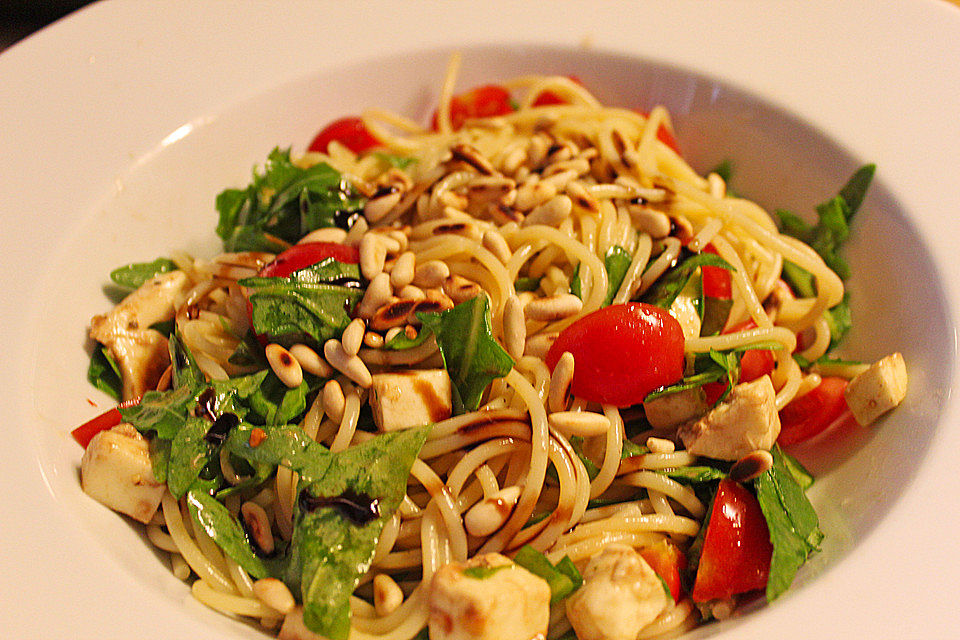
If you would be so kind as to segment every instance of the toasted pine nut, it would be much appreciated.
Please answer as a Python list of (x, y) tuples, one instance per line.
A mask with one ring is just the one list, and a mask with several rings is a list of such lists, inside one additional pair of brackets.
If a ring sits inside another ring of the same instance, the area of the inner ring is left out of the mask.
[(291, 355), (289, 351), (280, 345), (275, 343), (266, 345), (265, 352), (266, 357), (273, 371), (277, 376), (287, 387), (294, 388), (299, 386), (303, 381), (303, 373), (300, 363)]
[(296, 344), (290, 347), (290, 353), (297, 361), (303, 370), (313, 375), (324, 378), (329, 378), (333, 373), (333, 369), (310, 347), (304, 344)]
[(598, 202), (580, 181), (572, 181), (567, 185), (566, 192), (570, 197), (575, 205), (585, 210), (595, 214), (600, 212), (600, 206)]
[(645, 442), (646, 446), (651, 452), (656, 454), (665, 453), (671, 453), (675, 452), (675, 444), (670, 440), (654, 437), (648, 437)]
[(415, 254), (408, 251), (401, 254), (397, 259), (390, 274), (390, 278), (391, 284), (394, 290), (398, 290), (411, 283), (414, 279), (416, 262)]
[(356, 221), (349, 230), (343, 243), (352, 246), (357, 246), (363, 237), (369, 229), (369, 225), (364, 217), (358, 217)]
[(506, 350), (514, 360), (518, 360), (524, 353), (526, 337), (526, 328), (522, 305), (517, 295), (511, 295), (506, 300), (503, 313), (503, 333)]
[(538, 224), (543, 224), (549, 226), (556, 227), (568, 217), (572, 210), (572, 201), (568, 195), (560, 195), (554, 197), (533, 209), (526, 217), (523, 222), (523, 226), (528, 226)]
[(322, 393), (322, 400), (324, 412), (335, 422), (338, 423), (342, 421), (345, 405), (345, 397), (341, 385), (335, 380), (330, 380), (324, 385)]
[(738, 482), (745, 482), (753, 479), (764, 473), (772, 467), (773, 463), (773, 459), (770, 452), (762, 449), (758, 449), (740, 458), (730, 469), (729, 474), (730, 478)]
[(464, 516), (464, 524), (467, 531), (471, 536), (485, 537), (500, 529), (509, 517), (520, 495), (521, 491), (519, 486), (511, 486), (501, 490), (489, 498), (483, 499), (470, 508)]
[(381, 238), (378, 234), (367, 232), (361, 239), (359, 243), (359, 260), (362, 274), (370, 281), (377, 275), (383, 271), (387, 249)]
[(528, 355), (543, 359), (556, 339), (558, 334), (557, 332), (550, 332), (552, 333), (538, 334), (527, 338), (524, 351), (524, 355)]
[(627, 208), (633, 222), (639, 230), (644, 232), (656, 239), (663, 238), (669, 235), (671, 227), (670, 218), (665, 214), (650, 208), (642, 204), (631, 203)]
[(270, 526), (270, 521), (264, 509), (257, 502), (248, 501), (241, 504), (241, 513), (247, 530), (259, 548), (266, 554), (272, 553), (275, 547), (273, 535)]
[(345, 351), (348, 355), (355, 356), (358, 352), (361, 346), (366, 327), (362, 319), (356, 318), (350, 322), (341, 335), (341, 342)]
[(582, 308), (582, 300), (573, 294), (566, 293), (553, 296), (537, 298), (529, 302), (524, 309), (527, 318), (538, 321), (548, 322), (570, 317), (580, 312)]
[(480, 294), (482, 290), (479, 285), (458, 275), (453, 275), (443, 282), (443, 292), (452, 299), (455, 304), (459, 304), (465, 301), (473, 298)]
[(404, 300), (410, 300), (419, 301), (425, 299), (426, 295), (423, 290), (416, 286), (411, 284), (408, 284), (400, 289), (397, 293), (398, 297)]
[(274, 578), (264, 578), (255, 581), (252, 586), (253, 594), (265, 604), (281, 613), (285, 615), (295, 608), (296, 602), (288, 587), (281, 580)]
[(575, 364), (573, 354), (566, 350), (558, 360), (556, 365), (550, 378), (548, 397), (548, 406), (550, 411), (555, 412), (561, 412), (566, 410), (569, 402), (570, 394), (570, 388), (573, 377)]
[(403, 592), (394, 580), (389, 575), (380, 573), (375, 576), (373, 582), (374, 606), (378, 616), (385, 616), (396, 610), (403, 602)]
[(558, 192), (564, 189), (568, 183), (577, 178), (579, 174), (576, 169), (568, 169), (553, 174), (541, 179), (541, 184), (551, 184), (556, 187)]
[(519, 210), (524, 212), (529, 211), (553, 198), (557, 193), (557, 186), (551, 183), (541, 183), (538, 176), (535, 174), (518, 187), (516, 199), (514, 203), (514, 207)]
[(386, 216), (400, 201), (404, 193), (399, 188), (391, 186), (382, 188), (371, 198), (367, 202), (364, 207), (364, 217), (371, 223), (376, 223)]
[(610, 421), (605, 415), (587, 411), (563, 411), (548, 414), (548, 421), (551, 426), (567, 436), (577, 436), (588, 437), (606, 434), (610, 427)]
[(385, 273), (379, 273), (371, 280), (361, 301), (356, 308), (356, 315), (362, 318), (369, 318), (381, 307), (390, 301), (392, 294), (389, 275)]
[(155, 388), (158, 391), (163, 391), (167, 390), (170, 386), (172, 378), (172, 365), (168, 365), (159, 378)]
[(413, 283), (418, 286), (424, 288), (431, 288), (441, 286), (446, 279), (450, 276), (449, 268), (446, 263), (439, 260), (430, 260), (416, 266)]
[(494, 175), (496, 171), (489, 161), (480, 152), (480, 151), (471, 145), (462, 143), (454, 145), (451, 149), (451, 153), (454, 159), (459, 160), (468, 164), (484, 175)]
[(382, 347), (384, 343), (384, 339), (382, 335), (378, 333), (370, 331), (368, 331), (364, 334), (363, 341), (364, 345), (370, 348), (378, 348)]
[(414, 309), (418, 303), (414, 300), (402, 300), (398, 298), (393, 298), (389, 302), (378, 309), (372, 316), (369, 323), (370, 328), (376, 331), (385, 331), (393, 327), (405, 324), (408, 316)]
[(337, 339), (330, 339), (324, 345), (324, 357), (332, 366), (358, 385), (363, 388), (369, 388), (372, 383), (372, 376), (363, 361), (356, 355), (350, 355), (344, 349), (342, 344)]
[(299, 240), (298, 244), (317, 242), (344, 243), (347, 236), (347, 231), (338, 227), (324, 227), (312, 231)]
[(512, 258), (512, 253), (506, 241), (499, 231), (491, 228), (485, 231), (482, 238), (482, 245), (491, 252), (501, 263), (506, 264)]
[(389, 342), (403, 331), (402, 327), (396, 326), (398, 327), (393, 327), (386, 331), (384, 338), (385, 343)]

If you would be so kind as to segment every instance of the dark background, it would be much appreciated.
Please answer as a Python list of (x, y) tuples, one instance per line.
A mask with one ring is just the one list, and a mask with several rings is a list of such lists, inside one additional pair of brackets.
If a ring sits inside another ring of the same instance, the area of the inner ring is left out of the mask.
[(89, 3), (90, 0), (0, 0), (0, 50), (7, 48), (28, 35), (54, 21)]

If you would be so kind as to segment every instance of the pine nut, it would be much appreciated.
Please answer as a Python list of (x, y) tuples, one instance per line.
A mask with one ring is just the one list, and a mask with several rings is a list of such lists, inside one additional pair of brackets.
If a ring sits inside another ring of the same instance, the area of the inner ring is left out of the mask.
[(503, 264), (507, 264), (512, 256), (512, 252), (503, 236), (495, 229), (487, 229), (482, 236), (482, 245), (487, 249)]
[(312, 231), (299, 240), (298, 244), (318, 242), (325, 242), (343, 244), (347, 237), (347, 232), (339, 227), (324, 227)]
[(465, 144), (456, 144), (451, 149), (451, 153), (454, 159), (461, 161), (471, 166), (481, 174), (490, 176), (496, 174), (496, 171), (492, 165), (480, 152), (480, 151), (471, 145)]
[(376, 223), (385, 217), (400, 201), (403, 195), (402, 191), (395, 187), (386, 187), (380, 189), (374, 196), (367, 201), (364, 207), (364, 217), (371, 223)]
[(345, 397), (340, 383), (335, 380), (330, 380), (323, 386), (322, 396), (322, 400), (324, 412), (336, 423), (341, 423), (345, 407)]
[(372, 383), (372, 376), (363, 361), (356, 355), (352, 356), (345, 351), (342, 344), (337, 339), (330, 339), (324, 345), (324, 356), (328, 363), (362, 388), (369, 388)]
[(402, 287), (397, 293), (398, 297), (405, 300), (411, 300), (418, 301), (423, 300), (427, 297), (424, 291), (415, 285), (409, 284)]
[(572, 210), (572, 201), (568, 195), (560, 195), (554, 197), (533, 209), (526, 217), (521, 226), (527, 226), (539, 224), (555, 227), (559, 226), (570, 214)]
[(352, 246), (357, 246), (369, 229), (369, 225), (364, 217), (358, 217), (356, 221), (349, 230), (343, 243)]
[(385, 273), (380, 273), (371, 280), (361, 301), (357, 306), (355, 311), (356, 315), (362, 318), (369, 318), (381, 307), (390, 301), (392, 294), (389, 275)]
[(403, 328), (399, 327), (393, 327), (386, 332), (384, 336), (385, 343), (387, 343), (394, 339), (398, 335), (402, 332)]
[(529, 211), (546, 202), (557, 195), (557, 186), (551, 183), (541, 183), (538, 176), (533, 175), (518, 187), (514, 207), (521, 211)]
[(409, 315), (415, 308), (418, 302), (414, 300), (402, 300), (398, 298), (393, 298), (390, 302), (378, 309), (371, 317), (369, 323), (370, 328), (376, 331), (385, 331), (391, 328), (405, 324)]
[(372, 331), (368, 331), (364, 334), (363, 341), (364, 345), (370, 348), (381, 348), (384, 343), (384, 337), (380, 334)]
[(416, 262), (415, 254), (409, 251), (401, 254), (396, 261), (390, 274), (390, 282), (394, 290), (398, 290), (411, 283), (414, 279)]
[(567, 184), (566, 192), (570, 197), (575, 205), (591, 213), (595, 214), (599, 213), (600, 209), (599, 203), (580, 181), (574, 181)]
[(669, 217), (665, 214), (638, 203), (631, 203), (627, 208), (634, 225), (641, 231), (645, 232), (653, 238), (658, 239), (668, 236), (670, 232), (671, 226)]
[(501, 490), (489, 498), (483, 499), (468, 510), (464, 517), (464, 524), (467, 531), (471, 536), (485, 537), (490, 535), (502, 527), (512, 512), (519, 498), (521, 491), (519, 486), (511, 486)]
[(566, 188), (567, 184), (578, 177), (579, 174), (577, 170), (573, 169), (568, 169), (551, 175), (541, 179), (541, 184), (551, 184), (556, 188), (558, 192)]
[(565, 350), (559, 359), (554, 369), (550, 379), (548, 398), (548, 407), (551, 412), (561, 412), (566, 410), (570, 399), (570, 388), (573, 377), (575, 364), (573, 354)]
[(758, 449), (740, 458), (730, 469), (729, 474), (730, 478), (738, 482), (745, 482), (755, 478), (772, 468), (773, 460), (771, 453), (766, 450)]
[(450, 275), (449, 267), (443, 262), (439, 260), (430, 260), (416, 266), (413, 283), (418, 286), (424, 288), (431, 288), (441, 286)]
[(264, 553), (269, 555), (274, 551), (275, 545), (269, 519), (264, 509), (257, 502), (248, 501), (241, 504), (241, 513), (248, 532), (253, 540)]
[(300, 363), (291, 355), (289, 351), (280, 345), (275, 343), (267, 345), (265, 349), (265, 355), (273, 371), (283, 384), (290, 388), (298, 388), (303, 381), (303, 374)]
[(394, 580), (388, 574), (378, 574), (374, 577), (373, 584), (374, 606), (378, 616), (385, 616), (396, 610), (403, 602), (403, 592)]
[(480, 294), (482, 290), (479, 285), (458, 275), (453, 275), (443, 282), (443, 291), (455, 304), (459, 304), (475, 297)]
[(545, 322), (553, 321), (573, 316), (582, 310), (582, 300), (573, 294), (566, 293), (553, 296), (537, 298), (528, 303), (524, 309), (527, 319)]
[(357, 355), (361, 346), (366, 327), (362, 319), (357, 318), (350, 322), (341, 335), (341, 343), (344, 349), (347, 354), (353, 356)]
[(168, 365), (159, 378), (155, 388), (158, 391), (163, 391), (167, 390), (170, 386), (172, 379), (172, 365)]
[(333, 373), (333, 369), (310, 347), (304, 344), (296, 344), (290, 347), (290, 353), (297, 361), (300, 365), (303, 371), (322, 378), (329, 378)]
[(509, 355), (517, 362), (524, 353), (526, 338), (526, 328), (522, 305), (519, 298), (515, 295), (511, 295), (506, 300), (503, 313), (503, 330), (505, 347)]
[(658, 454), (665, 453), (671, 453), (675, 452), (675, 443), (670, 440), (654, 437), (648, 437), (645, 442), (646, 446), (650, 451), (652, 453)]
[(257, 580), (253, 583), (252, 588), (254, 595), (265, 604), (281, 613), (285, 615), (295, 608), (296, 602), (288, 587), (281, 580), (274, 578), (266, 578)]
[(551, 426), (567, 436), (577, 436), (588, 437), (606, 434), (610, 427), (610, 421), (605, 415), (587, 411), (562, 411), (548, 414), (548, 421)]
[(527, 355), (543, 359), (556, 339), (558, 334), (557, 332), (550, 332), (552, 333), (540, 334), (527, 338), (523, 355)]
[(387, 252), (386, 247), (377, 234), (367, 232), (361, 239), (359, 243), (359, 259), (362, 275), (370, 281), (376, 276), (383, 271)]

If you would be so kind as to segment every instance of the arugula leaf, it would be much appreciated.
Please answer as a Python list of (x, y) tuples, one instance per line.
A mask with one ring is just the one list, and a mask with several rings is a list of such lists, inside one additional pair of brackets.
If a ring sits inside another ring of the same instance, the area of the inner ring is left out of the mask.
[(514, 361), (492, 336), (490, 321), (489, 301), (484, 293), (447, 311), (439, 313), (416, 313), (425, 330), (429, 330), (435, 335), (443, 361), (453, 384), (453, 402), (456, 415), (479, 408), (483, 392), (493, 380), (507, 375), (514, 365)]
[(673, 302), (701, 266), (714, 266), (733, 271), (734, 269), (731, 265), (718, 255), (704, 252), (692, 255), (681, 262), (675, 267), (669, 270), (654, 283), (641, 297), (641, 301), (665, 309), (669, 309)]
[(227, 189), (217, 196), (216, 207), (220, 215), (216, 231), (223, 240), (225, 251), (261, 250), (277, 253), (317, 228), (335, 226), (349, 227), (349, 221), (361, 214), (364, 200), (355, 193), (345, 179), (329, 165), (321, 163), (305, 169), (292, 163), (289, 150), (275, 148), (269, 155), (262, 172), (254, 170), (252, 183), (244, 189)]
[(96, 388), (118, 401), (121, 399), (122, 389), (122, 378), (117, 363), (107, 348), (101, 344), (97, 344), (91, 355), (87, 371), (87, 380)]
[(192, 518), (217, 544), (224, 552), (256, 579), (268, 577), (270, 572), (264, 563), (254, 552), (243, 528), (224, 505), (215, 498), (202, 491), (192, 489), (187, 492), (187, 505)]
[(578, 262), (575, 266), (570, 279), (569, 292), (577, 297), (582, 299), (582, 288), (580, 278), (580, 263)]
[[(223, 445), (230, 453), (255, 465), (283, 466), (297, 472), (304, 482), (312, 482), (320, 479), (327, 473), (333, 456), (328, 449), (311, 438), (296, 425), (291, 424), (257, 427), (248, 423), (242, 423), (230, 432)], [(257, 447), (250, 446), (250, 436), (254, 428), (262, 428), (266, 436)]]
[(183, 496), (198, 477), (201, 471), (213, 457), (213, 447), (204, 439), (211, 426), (211, 422), (207, 418), (188, 417), (183, 426), (172, 440), (166, 480), (168, 488), (173, 496), (179, 499)]
[(550, 604), (555, 604), (570, 595), (582, 586), (583, 582), (582, 575), (567, 555), (554, 566), (544, 554), (529, 545), (524, 545), (516, 554), (514, 558), (515, 563), (546, 581), (550, 587), (551, 593)]
[(463, 570), (463, 575), (475, 579), (482, 580), (490, 577), (494, 574), (501, 570), (509, 568), (510, 564), (501, 564), (503, 565), (489, 566), (475, 566), (469, 567)]
[(418, 332), (416, 337), (412, 339), (407, 336), (403, 330), (398, 333), (389, 340), (385, 342), (382, 348), (389, 350), (404, 350), (413, 348), (422, 345), (432, 334), (432, 332), (425, 330)]
[(632, 256), (623, 248), (618, 245), (614, 245), (607, 252), (605, 256), (604, 263), (608, 278), (608, 291), (601, 306), (605, 307), (610, 305), (620, 287), (632, 261)]
[(152, 277), (178, 269), (177, 265), (171, 260), (161, 257), (151, 262), (133, 263), (119, 267), (110, 272), (110, 278), (114, 284), (126, 289), (133, 290), (137, 289)]
[(772, 601), (788, 589), (798, 570), (812, 553), (819, 550), (819, 544), (823, 538), (816, 513), (787, 464), (779, 447), (775, 446), (771, 451), (774, 461), (772, 468), (755, 479), (753, 483), (761, 509), (767, 522), (773, 549), (766, 592), (767, 601)]
[(390, 167), (404, 169), (417, 162), (416, 158), (387, 153), (379, 151), (374, 151), (373, 154), (380, 162)]
[(300, 588), (304, 609), (304, 623), (311, 630), (333, 640), (345, 640), (349, 633), (349, 599), (363, 574), (368, 570), (383, 526), (397, 508), (404, 495), (409, 471), (427, 437), (430, 426), (382, 435), (334, 455), (327, 471), (322, 477), (308, 484), (301, 481), (301, 491), (315, 497), (336, 497), (350, 493), (378, 500), (379, 516), (363, 524), (357, 524), (342, 515), (336, 507), (323, 506), (305, 513), (298, 504), (297, 519), (292, 541), (297, 550), (294, 565), (299, 566)]
[(268, 335), (282, 343), (290, 344), (307, 341), (317, 346), (340, 335), (351, 319), (350, 314), (363, 294), (361, 288), (337, 284), (343, 281), (360, 282), (359, 265), (339, 262), (331, 257), (297, 271), (286, 277), (257, 277), (240, 280), (239, 284), (250, 289), (249, 299), (252, 309), (252, 325), (255, 332), (262, 335)]
[(524, 277), (518, 277), (514, 283), (514, 288), (516, 292), (531, 291), (535, 291), (539, 288), (542, 278)]
[(700, 466), (689, 466), (655, 470), (657, 472), (679, 482), (692, 485), (709, 483), (723, 479), (728, 474), (725, 470), (715, 467), (702, 465)]

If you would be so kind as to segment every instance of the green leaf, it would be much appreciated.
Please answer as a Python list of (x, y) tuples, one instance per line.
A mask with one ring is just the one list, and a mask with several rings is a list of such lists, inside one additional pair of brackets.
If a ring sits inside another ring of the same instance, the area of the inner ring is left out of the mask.
[(400, 156), (395, 154), (391, 154), (379, 151), (374, 151), (373, 155), (384, 164), (388, 166), (400, 169), (404, 169), (417, 162), (416, 158), (405, 156)]
[(255, 170), (251, 184), (244, 189), (228, 189), (217, 195), (216, 206), (219, 213), (217, 233), (224, 241), (225, 251), (259, 250), (277, 252), (296, 242), (306, 234), (318, 228), (336, 226), (358, 216), (362, 210), (364, 200), (354, 192), (347, 181), (329, 165), (321, 163), (306, 169), (297, 166), (290, 160), (290, 151), (277, 148), (270, 153), (262, 172)]
[(161, 257), (151, 262), (133, 263), (114, 269), (110, 274), (110, 278), (116, 285), (133, 291), (155, 276), (179, 269), (177, 265), (171, 260)]
[(604, 300), (601, 306), (605, 307), (610, 305), (620, 287), (632, 261), (632, 256), (624, 249), (618, 245), (614, 245), (607, 252), (605, 256), (604, 263), (608, 278), (608, 290)]
[(540, 287), (541, 278), (525, 277), (518, 277), (514, 283), (514, 288), (516, 292), (535, 291)]
[(753, 484), (769, 530), (773, 550), (766, 592), (767, 601), (772, 601), (788, 589), (798, 570), (812, 553), (818, 550), (823, 536), (816, 513), (784, 459), (778, 446), (771, 451), (774, 461), (772, 468), (755, 479)]
[(582, 300), (582, 289), (580, 279), (580, 263), (577, 263), (571, 275), (569, 287), (569, 292)]
[(720, 468), (704, 465), (700, 465), (656, 470), (656, 472), (682, 483), (692, 485), (709, 483), (723, 479), (728, 474), (725, 470)]
[(256, 579), (268, 577), (270, 573), (263, 561), (255, 554), (245, 532), (239, 522), (232, 516), (227, 508), (215, 498), (202, 491), (191, 489), (186, 493), (188, 509), (193, 519), (217, 544), (225, 553)]
[(107, 348), (102, 345), (98, 344), (92, 352), (87, 371), (87, 380), (95, 387), (118, 401), (122, 398), (122, 377), (116, 362)]
[(469, 567), (463, 570), (463, 575), (475, 579), (482, 580), (490, 577), (499, 571), (510, 567), (512, 565), (506, 564), (491, 566), (477, 566)]
[(577, 590), (583, 583), (582, 576), (568, 556), (566, 556), (554, 566), (544, 554), (529, 545), (525, 545), (517, 553), (514, 558), (515, 563), (546, 581), (550, 587), (551, 593), (551, 604), (556, 604)]
[(360, 283), (359, 265), (342, 263), (332, 258), (328, 258), (284, 277), (259, 277), (243, 279), (238, 284), (248, 288), (252, 314), (252, 325), (255, 332), (288, 345), (298, 342), (309, 342), (318, 347), (331, 338), (339, 337), (351, 319), (352, 310), (363, 295), (363, 290), (358, 287), (337, 284), (344, 281)]
[(414, 348), (419, 346), (426, 342), (433, 333), (427, 330), (423, 330), (418, 332), (416, 337), (412, 339), (407, 336), (403, 330), (399, 332), (389, 340), (380, 348), (390, 350), (404, 350)]
[(326, 473), (309, 485), (301, 481), (301, 490), (315, 497), (334, 498), (348, 493), (378, 500), (379, 516), (368, 522), (359, 524), (345, 517), (334, 506), (322, 506), (306, 513), (298, 507), (296, 524), (292, 542), (297, 548), (296, 563), (300, 568), (300, 587), (304, 608), (304, 623), (310, 630), (332, 640), (345, 640), (349, 633), (349, 599), (363, 574), (368, 570), (383, 526), (397, 508), (405, 493), (409, 471), (429, 432), (429, 426), (382, 435), (335, 455)]
[(182, 497), (199, 476), (201, 471), (208, 463), (212, 459), (213, 449), (204, 437), (211, 427), (211, 422), (207, 418), (189, 417), (172, 441), (166, 481), (171, 494), (178, 499)]
[(733, 267), (718, 255), (710, 253), (698, 253), (690, 256), (668, 271), (655, 282), (644, 294), (641, 298), (642, 301), (664, 309), (669, 309), (676, 298), (701, 266), (714, 266), (733, 271)]
[(478, 409), (484, 390), (493, 380), (507, 375), (514, 365), (514, 361), (492, 336), (488, 296), (482, 294), (447, 311), (439, 313), (418, 313), (417, 317), (421, 320), (424, 330), (429, 330), (435, 335), (443, 361), (453, 383), (453, 399), (455, 412), (459, 414)]
[(853, 174), (845, 185), (840, 189), (839, 194), (846, 203), (849, 211), (848, 220), (857, 212), (864, 198), (875, 173), (876, 168), (876, 164), (868, 164), (861, 167)]
[[(297, 472), (306, 483), (318, 480), (326, 474), (334, 456), (328, 449), (311, 438), (296, 425), (288, 424), (258, 427), (247, 423), (241, 423), (237, 428), (231, 431), (223, 445), (232, 454), (246, 460), (253, 465), (282, 466)], [(261, 428), (267, 436), (257, 447), (250, 447), (250, 436), (254, 428)]]

